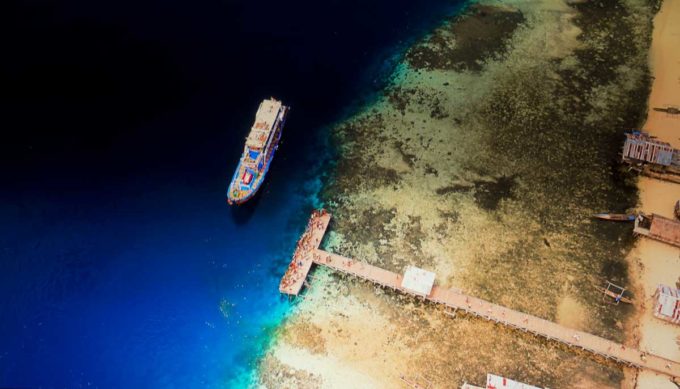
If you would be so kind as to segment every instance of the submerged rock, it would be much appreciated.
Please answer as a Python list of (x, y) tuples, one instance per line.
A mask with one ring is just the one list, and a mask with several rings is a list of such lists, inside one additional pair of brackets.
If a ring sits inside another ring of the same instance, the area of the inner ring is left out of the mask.
[(419, 69), (443, 69), (461, 71), (480, 71), (487, 59), (500, 56), (505, 53), (509, 41), (516, 29), (525, 21), (525, 17), (519, 10), (502, 7), (476, 4), (471, 6), (463, 15), (448, 23), (445, 27), (438, 29), (426, 40), (410, 49), (405, 57), (412, 67)]

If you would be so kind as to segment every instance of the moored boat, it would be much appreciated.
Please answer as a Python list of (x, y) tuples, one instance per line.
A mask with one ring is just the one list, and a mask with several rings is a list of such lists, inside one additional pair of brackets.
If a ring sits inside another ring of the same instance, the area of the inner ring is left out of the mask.
[(290, 108), (284, 105), (278, 100), (271, 98), (262, 101), (257, 111), (254, 123), (247, 137), (243, 152), (227, 192), (227, 200), (229, 204), (241, 204), (252, 198), (261, 186), (268, 170), (279, 142), (287, 114)]
[(633, 300), (630, 298), (623, 295), (623, 293), (618, 294), (613, 291), (603, 287), (596, 285), (595, 284), (595, 288), (599, 291), (603, 293), (607, 296), (613, 299), (617, 302), (622, 302), (628, 304), (633, 304)]
[(603, 220), (614, 221), (624, 221), (631, 222), (635, 220), (636, 215), (632, 214), (621, 214), (601, 213), (597, 213), (599, 214), (594, 214), (593, 217), (596, 218)]

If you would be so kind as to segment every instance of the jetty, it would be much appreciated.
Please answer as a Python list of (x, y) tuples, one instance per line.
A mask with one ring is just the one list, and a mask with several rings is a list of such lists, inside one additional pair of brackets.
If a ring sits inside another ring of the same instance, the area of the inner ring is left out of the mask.
[(434, 303), (443, 305), (454, 312), (459, 311), (521, 331), (527, 332), (586, 351), (631, 367), (648, 370), (680, 379), (680, 363), (663, 357), (633, 348), (584, 332), (572, 329), (538, 317), (507, 308), (466, 294), (459, 290), (447, 288), (434, 284), (435, 273), (409, 266), (404, 274), (399, 274), (353, 259), (318, 249), (332, 216), (324, 210), (314, 210), (311, 216), (306, 229), (298, 243), (291, 262), (281, 281), (279, 289), (281, 293), (293, 296), (298, 295), (304, 286), (306, 277), (314, 264), (325, 266), (339, 272), (346, 273), (396, 291), (414, 296)]

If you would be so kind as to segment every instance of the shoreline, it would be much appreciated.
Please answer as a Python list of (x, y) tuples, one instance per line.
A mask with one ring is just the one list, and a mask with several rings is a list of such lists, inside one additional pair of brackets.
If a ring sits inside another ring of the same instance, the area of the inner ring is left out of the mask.
[[(676, 361), (680, 361), (680, 346), (676, 343), (680, 338), (680, 326), (665, 322), (653, 316), (652, 312), (653, 308), (652, 296), (658, 283), (673, 286), (680, 280), (680, 249), (660, 242), (641, 237), (627, 258), (641, 303), (636, 315), (636, 327), (638, 328), (639, 346), (641, 350), (646, 350)], [(664, 0), (655, 17), (649, 58), (653, 81), (648, 103), (648, 113), (647, 120), (642, 129), (663, 141), (668, 142), (675, 148), (680, 148), (680, 116), (674, 117), (663, 112), (654, 111), (654, 108), (680, 104), (680, 51), (677, 46), (680, 41), (680, 0)], [(680, 200), (680, 185), (641, 176), (638, 183), (640, 193), (639, 210), (645, 213), (655, 213), (674, 219), (673, 208), (676, 201)], [(642, 370), (638, 375), (636, 389), (678, 389), (669, 379)]]
[[(323, 248), (399, 273), (408, 264), (435, 271), (439, 285), (461, 288), (470, 295), (620, 342), (634, 308), (605, 305), (592, 285), (604, 278), (628, 285), (625, 257), (635, 242), (627, 225), (593, 222), (589, 215), (606, 210), (634, 208), (638, 198), (634, 180), (613, 168), (623, 128), (636, 128), (643, 122), (650, 81), (646, 69), (653, 7), (641, 0), (608, 0), (601, 4), (544, 0), (530, 4), (522, 1), (484, 2), (449, 20), (409, 50), (382, 98), (333, 129), (339, 159), (320, 196), (335, 217)], [(440, 387), (483, 381), (489, 371), (538, 386), (615, 388), (626, 383), (622, 367), (522, 333), (513, 332), (466, 316), (451, 318), (430, 305), (318, 268), (295, 312), (281, 328), (259, 371), (261, 386), (320, 387), (395, 387), (401, 385), (400, 376), (423, 376)]]

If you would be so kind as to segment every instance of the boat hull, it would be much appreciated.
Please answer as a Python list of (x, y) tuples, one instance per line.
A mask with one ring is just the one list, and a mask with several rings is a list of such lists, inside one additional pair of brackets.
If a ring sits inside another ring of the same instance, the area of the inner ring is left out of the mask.
[(597, 214), (593, 215), (593, 217), (601, 220), (614, 221), (630, 222), (634, 221), (636, 216), (633, 214), (616, 214), (600, 213), (602, 214)]
[(596, 285), (595, 287), (598, 291), (603, 293), (607, 295), (609, 297), (615, 300), (615, 302), (618, 297), (618, 301), (628, 304), (633, 304), (634, 301), (630, 298), (626, 297), (622, 295), (619, 295), (614, 292), (603, 287), (599, 286)]
[(282, 116), (275, 133), (274, 137), (265, 157), (262, 165), (259, 169), (255, 170), (248, 168), (244, 169), (252, 175), (252, 184), (246, 188), (240, 185), (242, 181), (239, 175), (244, 171), (241, 159), (239, 162), (228, 188), (226, 198), (228, 205), (241, 205), (252, 199), (256, 195), (263, 183), (270, 167), (279, 143), (285, 123), (289, 109), (288, 107), (284, 107)]
[(227, 196), (227, 201), (229, 205), (240, 205), (252, 199), (257, 193), (263, 183), (272, 161), (276, 150), (278, 148), (278, 144), (274, 145), (270, 156), (264, 166), (262, 172), (258, 174), (250, 190), (246, 191), (245, 195), (238, 198), (231, 196), (233, 190), (233, 186), (238, 182), (238, 175), (241, 169), (241, 162), (238, 166), (229, 188)]

